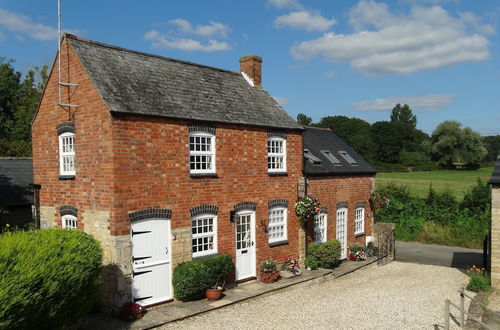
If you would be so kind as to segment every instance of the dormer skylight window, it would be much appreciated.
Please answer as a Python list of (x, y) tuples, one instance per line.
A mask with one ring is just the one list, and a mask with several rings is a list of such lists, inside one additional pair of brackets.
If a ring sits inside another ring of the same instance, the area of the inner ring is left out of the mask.
[(337, 166), (341, 166), (341, 164), (340, 160), (333, 155), (329, 150), (321, 150), (321, 151), (325, 157), (335, 165)]
[(321, 165), (321, 159), (320, 159), (311, 153), (309, 149), (304, 148), (304, 157), (310, 161), (313, 165)]
[(339, 151), (339, 154), (351, 165), (357, 165), (357, 161), (356, 161), (345, 151)]

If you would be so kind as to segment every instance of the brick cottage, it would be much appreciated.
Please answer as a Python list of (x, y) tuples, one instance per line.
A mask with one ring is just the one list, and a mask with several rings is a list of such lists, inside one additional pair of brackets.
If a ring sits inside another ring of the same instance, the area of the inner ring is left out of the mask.
[[(322, 216), (308, 230), (309, 240), (321, 241), (341, 235), (344, 248), (355, 242), (365, 243), (365, 237), (371, 235), (372, 221), (367, 203), (373, 184), (374, 169), (330, 131), (300, 127), (261, 86), (261, 57), (247, 56), (240, 59), (240, 73), (138, 52), (87, 40), (66, 33), (61, 44), (61, 71), (54, 65), (32, 126), (34, 181), (40, 188), (40, 215), (42, 227), (77, 229), (90, 233), (100, 241), (104, 252), (103, 301), (107, 307), (116, 307), (131, 299), (147, 305), (168, 301), (173, 298), (171, 273), (180, 262), (220, 253), (232, 255), (235, 266), (234, 282), (256, 278), (258, 263), (267, 258), (277, 259), (285, 254), (303, 258), (305, 252), (305, 235), (293, 207), (304, 184), (304, 175), (308, 176), (309, 190), (316, 193), (324, 205)], [(338, 163), (332, 163), (331, 157), (337, 157)]]

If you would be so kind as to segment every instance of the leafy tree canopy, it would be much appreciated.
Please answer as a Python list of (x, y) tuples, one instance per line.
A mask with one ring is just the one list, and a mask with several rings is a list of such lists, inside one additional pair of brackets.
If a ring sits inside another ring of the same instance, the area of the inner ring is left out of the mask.
[(414, 115), (411, 109), (407, 103), (402, 106), (398, 103), (392, 110), (390, 118), (391, 122), (400, 122), (407, 123), (413, 127), (414, 128), (416, 127), (417, 121), (416, 115)]
[(45, 85), (48, 79), (47, 69), (49, 68), (45, 65), (41, 68), (35, 67), (28, 72), (22, 81), (21, 78), (21, 73), (14, 70), (13, 65), (13, 60), (0, 57), (0, 156), (31, 156), (31, 129), (30, 125), (42, 94)]
[(309, 126), (312, 124), (312, 118), (304, 114), (301, 113), (297, 115), (297, 121), (300, 125)]

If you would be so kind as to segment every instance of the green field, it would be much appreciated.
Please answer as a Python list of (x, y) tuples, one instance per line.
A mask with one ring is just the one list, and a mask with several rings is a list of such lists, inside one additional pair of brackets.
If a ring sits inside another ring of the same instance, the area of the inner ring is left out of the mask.
[(449, 170), (427, 171), (417, 172), (404, 172), (378, 173), (376, 176), (376, 185), (379, 187), (392, 183), (399, 185), (407, 185), (411, 194), (417, 197), (426, 197), (431, 183), (433, 188), (437, 191), (442, 191), (446, 189), (450, 190), (458, 200), (462, 200), (464, 192), (476, 183), (478, 178), (484, 181), (488, 181), (491, 176), (493, 169), (492, 167), (487, 167), (477, 170), (468, 171), (466, 170), (457, 170), (453, 171)]

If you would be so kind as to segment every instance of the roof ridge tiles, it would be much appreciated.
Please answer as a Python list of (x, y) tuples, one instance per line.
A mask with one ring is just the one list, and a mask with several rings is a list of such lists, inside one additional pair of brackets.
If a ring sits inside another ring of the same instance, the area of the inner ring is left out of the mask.
[(238, 72), (229, 70), (210, 66), (205, 65), (188, 61), (181, 60), (155, 54), (143, 52), (109, 44), (83, 38), (69, 33), (65, 33), (64, 37), (78, 41), (112, 49), (127, 52), (149, 57), (152, 57), (160, 59), (179, 63), (189, 65), (210, 69), (223, 72), (224, 72), (238, 75), (242, 73)]

